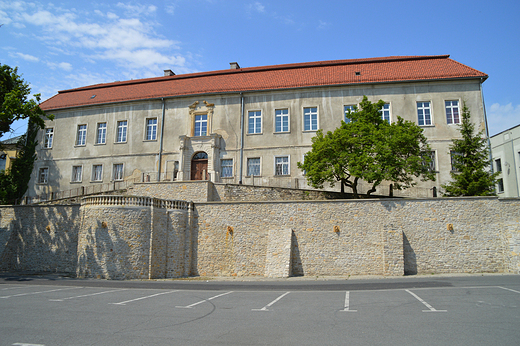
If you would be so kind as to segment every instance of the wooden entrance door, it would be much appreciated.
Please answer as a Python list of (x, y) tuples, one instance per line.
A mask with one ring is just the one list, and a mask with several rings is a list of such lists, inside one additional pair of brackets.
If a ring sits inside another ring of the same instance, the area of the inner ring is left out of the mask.
[(208, 157), (206, 153), (204, 152), (199, 152), (194, 155), (192, 159), (191, 166), (191, 180), (207, 180), (208, 174), (207, 175), (208, 165)]

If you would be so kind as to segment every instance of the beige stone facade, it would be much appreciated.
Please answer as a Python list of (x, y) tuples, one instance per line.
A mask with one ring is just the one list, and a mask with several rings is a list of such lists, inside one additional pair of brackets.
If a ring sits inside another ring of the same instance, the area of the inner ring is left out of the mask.
[[(317, 130), (332, 131), (345, 119), (345, 107), (359, 104), (365, 94), (372, 103), (382, 99), (388, 104), (383, 114), (394, 122), (398, 116), (421, 125), (434, 153), (435, 182), (420, 182), (417, 189), (404, 192), (406, 196), (423, 197), (431, 196), (431, 189), (447, 182), (450, 178), (451, 163), (449, 147), (453, 138), (459, 138), (458, 127), (446, 112), (460, 112), (465, 101), (478, 130), (486, 129), (481, 90), (481, 85), (485, 77), (477, 76), (423, 80), (395, 80), (387, 82), (359, 82), (325, 86), (310, 85), (272, 90), (242, 90), (130, 100), (96, 104), (96, 100), (105, 87), (92, 88), (92, 102), (87, 98), (82, 105), (47, 109), (56, 116), (53, 121), (48, 120), (40, 135), (37, 159), (28, 192), (28, 197), (84, 187), (90, 188), (123, 180), (150, 181), (187, 181), (202, 177), (213, 182), (294, 188), (308, 188), (304, 173), (297, 168), (297, 164), (311, 148), (311, 141)], [(388, 195), (388, 184), (383, 184), (376, 193)], [(201, 167), (195, 165), (196, 157), (205, 162)], [(46, 138), (50, 132), (53, 137), (51, 146)], [(71, 90), (62, 96), (75, 93)], [(193, 175), (198, 170), (199, 177)]]

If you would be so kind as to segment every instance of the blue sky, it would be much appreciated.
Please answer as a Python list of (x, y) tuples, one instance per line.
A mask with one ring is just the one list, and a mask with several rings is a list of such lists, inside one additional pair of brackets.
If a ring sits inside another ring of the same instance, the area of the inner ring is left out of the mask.
[[(61, 90), (94, 84), (163, 75), (163, 69), (171, 69), (177, 74), (225, 69), (235, 60), (242, 67), (327, 60), (408, 55), (430, 55), (449, 54), (455, 60), (488, 74), (489, 78), (484, 84), (484, 94), (491, 136), (520, 123), (520, 65), (517, 61), (520, 54), (520, 0), (490, 1), (475, 0), (399, 1), (320, 1), (298, 0), (271, 1), (197, 0), (143, 1), (0, 1), (0, 63), (18, 67), (25, 80), (30, 83), (33, 93), (41, 93), (43, 101)], [(2, 139), (23, 133), (27, 125), (22, 122), (14, 126), (15, 133), (5, 135)]]

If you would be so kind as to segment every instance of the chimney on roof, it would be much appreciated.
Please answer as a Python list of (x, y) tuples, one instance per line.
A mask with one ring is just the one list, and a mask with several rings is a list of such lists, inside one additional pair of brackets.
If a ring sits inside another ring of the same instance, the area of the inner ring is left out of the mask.
[(174, 76), (175, 74), (172, 70), (168, 69), (166, 70), (164, 70), (164, 76)]
[(238, 63), (236, 62), (231, 62), (230, 65), (230, 69), (240, 69), (240, 67)]

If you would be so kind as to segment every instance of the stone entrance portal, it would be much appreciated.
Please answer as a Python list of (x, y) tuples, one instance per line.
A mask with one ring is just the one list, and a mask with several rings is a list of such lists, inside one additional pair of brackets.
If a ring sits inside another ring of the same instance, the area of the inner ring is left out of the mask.
[(208, 180), (208, 157), (207, 153), (203, 152), (197, 152), (193, 157), (191, 161), (191, 180)]

